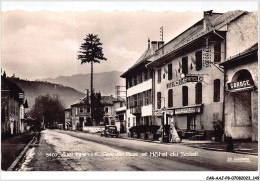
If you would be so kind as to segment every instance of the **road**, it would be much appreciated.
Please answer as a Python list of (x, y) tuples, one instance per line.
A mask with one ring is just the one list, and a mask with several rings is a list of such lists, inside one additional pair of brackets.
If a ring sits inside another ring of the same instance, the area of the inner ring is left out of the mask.
[(100, 137), (99, 135), (89, 134), (79, 132), (60, 130), (43, 130), (38, 145), (28, 150), (22, 163), (18, 169), (20, 171), (92, 171), (214, 171), (253, 171), (257, 170), (258, 156), (240, 154), (214, 151), (192, 148), (180, 143), (178, 144), (164, 144), (125, 139)]

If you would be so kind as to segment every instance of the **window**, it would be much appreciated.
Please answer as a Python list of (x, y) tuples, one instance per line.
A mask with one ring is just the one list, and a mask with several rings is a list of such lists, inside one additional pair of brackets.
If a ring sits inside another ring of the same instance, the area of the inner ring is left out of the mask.
[(198, 71), (202, 69), (202, 51), (198, 51), (195, 53), (196, 63), (196, 70)]
[(108, 113), (108, 107), (105, 107), (105, 113)]
[(133, 126), (137, 125), (136, 124), (136, 120), (134, 116), (133, 118)]
[(168, 64), (168, 80), (172, 80), (172, 64)]
[(214, 62), (221, 62), (221, 42), (219, 42), (215, 44), (214, 47)]
[(147, 91), (148, 93), (148, 104), (152, 104), (152, 90), (151, 89)]
[(124, 106), (124, 102), (122, 100), (120, 103), (120, 107), (123, 107)]
[(151, 70), (149, 70), (149, 78), (150, 80), (153, 76), (153, 71)]
[(202, 83), (200, 82), (198, 82), (195, 87), (196, 93), (196, 101), (195, 99), (196, 104), (201, 104), (202, 102)]
[(148, 105), (149, 104), (148, 100), (149, 102), (148, 97), (148, 91), (145, 91), (144, 93), (145, 105)]
[(188, 72), (188, 57), (183, 57), (182, 60), (182, 72), (183, 74), (187, 74)]
[(128, 118), (128, 127), (130, 127), (130, 118)]
[(87, 113), (90, 113), (90, 107), (87, 107)]
[(83, 113), (83, 107), (80, 107), (80, 113)]
[(157, 108), (160, 109), (161, 109), (161, 92), (157, 92)]
[(182, 100), (183, 106), (187, 106), (188, 104), (188, 87), (187, 86), (183, 86), (182, 88), (182, 92), (183, 98)]
[(139, 102), (139, 106), (142, 107), (143, 105), (143, 93), (139, 93), (138, 96)]
[(139, 74), (138, 75), (138, 84), (142, 83), (142, 73), (141, 73)]
[(168, 107), (173, 107), (173, 90), (171, 89), (169, 90), (168, 91)]
[(129, 88), (133, 87), (132, 86), (132, 78), (129, 78)]
[(214, 92), (213, 101), (215, 102), (219, 102), (220, 100), (220, 79), (215, 79), (214, 82)]
[(161, 83), (161, 69), (158, 69), (158, 83)]
[(144, 74), (144, 81), (148, 80), (148, 71), (149, 70), (145, 69)]
[(137, 93), (135, 96), (134, 94), (134, 106), (136, 107), (138, 103), (137, 97)]

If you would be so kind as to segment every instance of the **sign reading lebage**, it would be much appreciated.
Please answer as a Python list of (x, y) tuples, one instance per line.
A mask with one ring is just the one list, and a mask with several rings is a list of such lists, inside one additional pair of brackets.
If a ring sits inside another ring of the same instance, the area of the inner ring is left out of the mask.
[(253, 81), (251, 80), (244, 80), (242, 81), (227, 83), (228, 89), (229, 91), (238, 89), (251, 87), (254, 86)]
[(180, 108), (175, 110), (175, 114), (180, 114), (195, 113), (199, 113), (201, 111), (200, 107), (191, 107), (189, 108)]

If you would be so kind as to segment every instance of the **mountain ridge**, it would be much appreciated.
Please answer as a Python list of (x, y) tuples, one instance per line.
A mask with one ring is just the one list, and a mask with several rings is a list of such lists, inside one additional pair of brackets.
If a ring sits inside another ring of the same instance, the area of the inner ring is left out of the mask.
[[(125, 80), (119, 76), (123, 74), (123, 72), (115, 71), (111, 71), (109, 72), (95, 73), (93, 74), (94, 80), (93, 79), (94, 87), (95, 91), (99, 92), (100, 91), (102, 95), (114, 95), (115, 93), (115, 86), (125, 86)], [(86, 89), (90, 89), (90, 78), (91, 74), (84, 74), (80, 73), (82, 74), (76, 74), (69, 76), (62, 76), (62, 75), (55, 78), (52, 78), (38, 79), (38, 81), (44, 81), (57, 84), (62, 84), (60, 85), (71, 87), (81, 92), (86, 93)]]

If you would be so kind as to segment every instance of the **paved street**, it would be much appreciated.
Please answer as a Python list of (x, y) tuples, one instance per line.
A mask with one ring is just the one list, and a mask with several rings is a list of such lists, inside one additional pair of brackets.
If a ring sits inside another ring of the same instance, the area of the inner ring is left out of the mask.
[(182, 144), (163, 144), (124, 139), (100, 137), (99, 135), (87, 134), (86, 133), (60, 130), (43, 130), (38, 145), (29, 149), (22, 164), (18, 170), (52, 171), (65, 170), (104, 171), (140, 171), (144, 170), (151, 171), (199, 171), (206, 170), (210, 171), (217, 170), (221, 171), (238, 170), (248, 170), (250, 171), (257, 170), (257, 156), (214, 151), (192, 148), (186, 146)]

